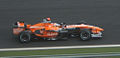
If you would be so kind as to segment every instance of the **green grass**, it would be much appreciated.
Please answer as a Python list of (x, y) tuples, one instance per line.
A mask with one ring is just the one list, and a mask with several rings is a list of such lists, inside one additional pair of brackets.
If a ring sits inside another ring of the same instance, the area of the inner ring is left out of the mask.
[(49, 55), (62, 54), (76, 54), (80, 53), (78, 54), (83, 53), (101, 53), (114, 52), (120, 52), (120, 47), (115, 47), (113, 48), (87, 48), (73, 49), (62, 49), (48, 50), (39, 50), (25, 51), (6, 51), (0, 52), (0, 57), (3, 56), (21, 56), (34, 55)]
[(107, 57), (95, 57), (98, 58), (120, 58), (120, 56), (109, 56)]

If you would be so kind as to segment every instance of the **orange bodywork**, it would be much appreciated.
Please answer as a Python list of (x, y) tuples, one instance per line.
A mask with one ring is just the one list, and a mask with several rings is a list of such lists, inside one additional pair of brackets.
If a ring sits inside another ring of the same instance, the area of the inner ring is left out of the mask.
[(104, 31), (104, 29), (97, 27), (89, 25), (81, 24), (79, 25), (69, 25), (65, 28), (75, 28), (88, 29), (92, 29), (90, 30), (94, 33), (98, 33), (102, 31)]
[(22, 28), (13, 28), (13, 34), (17, 35), (21, 34), (19, 33), (25, 30), (26, 29)]
[[(28, 30), (31, 31), (31, 34), (37, 35), (36, 36), (47, 38), (48, 37), (50, 38), (50, 37), (56, 37), (59, 34), (59, 32), (55, 32), (58, 31), (63, 28), (61, 26), (57, 26), (56, 23), (37, 23), (38, 24), (30, 25), (30, 24), (28, 24), (26, 25), (26, 28), (23, 28), (25, 26), (24, 23), (18, 23), (18, 28), (13, 28), (13, 34), (18, 35), (23, 31), (27, 29)], [(70, 29), (70, 28), (91, 29), (92, 33), (98, 33), (105, 30), (104, 29), (98, 27), (92, 26), (91, 25), (80, 24), (80, 25), (68, 25), (64, 27), (64, 29)], [(36, 29), (38, 31), (38, 33), (36, 33)], [(38, 34), (39, 33), (39, 34)]]
[[(54, 32), (49, 30), (54, 30), (54, 31), (58, 31), (60, 28), (57, 26), (54, 25), (54, 24), (51, 23), (40, 23), (30, 26), (29, 28), (32, 31), (32, 33), (35, 33), (36, 30), (40, 30), (40, 32), (41, 34), (35, 34), (36, 36), (40, 36), (40, 37), (56, 37), (58, 35), (58, 32)], [(42, 34), (42, 35), (41, 35)]]
[[(34, 25), (32, 25), (28, 24), (26, 27), (27, 29), (31, 31), (31, 33), (37, 36), (42, 37), (56, 37), (58, 34), (58, 32), (52, 32), (55, 31), (57, 31), (61, 28), (59, 26), (55, 26), (55, 23), (38, 23)], [(20, 32), (24, 31), (26, 29), (24, 28), (13, 28), (13, 34), (17, 35), (21, 33)], [(18, 27), (24, 27), (24, 24), (22, 23), (17, 24), (20, 26)], [(38, 34), (34, 32), (37, 30), (39, 30), (41, 34)], [(50, 30), (54, 30), (52, 31)]]

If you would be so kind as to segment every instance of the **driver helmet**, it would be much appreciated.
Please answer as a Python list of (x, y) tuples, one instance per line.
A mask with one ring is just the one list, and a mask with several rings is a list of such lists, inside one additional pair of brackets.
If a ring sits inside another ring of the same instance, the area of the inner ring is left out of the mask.
[(51, 23), (51, 19), (49, 18), (47, 18), (42, 20), (44, 21), (42, 22), (47, 23)]
[(45, 18), (48, 20), (46, 21), (51, 21), (51, 19), (49, 18)]

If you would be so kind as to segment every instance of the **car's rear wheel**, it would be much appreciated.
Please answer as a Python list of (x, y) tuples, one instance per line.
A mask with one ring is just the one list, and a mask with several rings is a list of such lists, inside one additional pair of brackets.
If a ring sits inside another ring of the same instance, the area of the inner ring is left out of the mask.
[(81, 40), (86, 41), (91, 39), (91, 33), (89, 29), (83, 29), (81, 31), (80, 29), (80, 33), (79, 36)]
[(22, 43), (29, 43), (31, 40), (31, 35), (28, 31), (24, 31), (20, 33), (19, 37), (19, 41)]

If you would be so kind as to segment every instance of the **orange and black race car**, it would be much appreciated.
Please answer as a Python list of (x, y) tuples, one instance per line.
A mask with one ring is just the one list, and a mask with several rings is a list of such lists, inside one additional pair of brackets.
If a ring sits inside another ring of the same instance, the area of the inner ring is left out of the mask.
[(66, 37), (79, 37), (80, 39), (85, 41), (90, 39), (93, 38), (100, 38), (102, 37), (102, 33), (103, 29), (95, 26), (85, 24), (85, 23), (76, 24), (68, 25), (63, 23), (57, 24), (59, 23), (51, 23), (51, 19), (49, 18), (47, 18), (42, 20), (44, 21), (33, 25), (24, 23), (23, 21), (18, 21), (13, 24), (13, 33), (17, 38), (15, 39), (17, 39), (22, 43), (27, 43), (31, 41), (32, 39), (36, 39), (51, 40), (65, 40), (69, 39)]

